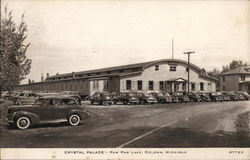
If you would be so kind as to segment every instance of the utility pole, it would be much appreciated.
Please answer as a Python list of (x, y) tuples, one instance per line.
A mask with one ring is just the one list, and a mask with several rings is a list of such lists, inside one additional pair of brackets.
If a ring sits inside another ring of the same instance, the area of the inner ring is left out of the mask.
[(172, 39), (172, 59), (174, 59), (174, 39)]
[(190, 54), (196, 53), (193, 51), (191, 52), (185, 52), (183, 53), (188, 55), (188, 93), (190, 89), (190, 68), (189, 70), (190, 66)]

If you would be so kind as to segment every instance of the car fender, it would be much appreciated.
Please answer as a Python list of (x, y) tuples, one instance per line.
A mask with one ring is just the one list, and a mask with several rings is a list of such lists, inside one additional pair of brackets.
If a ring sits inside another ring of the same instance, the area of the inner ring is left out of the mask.
[(74, 109), (72, 110), (68, 113), (67, 119), (69, 119), (70, 115), (75, 114), (79, 115), (82, 121), (84, 119), (90, 118), (90, 117), (89, 113), (79, 109)]
[(26, 116), (26, 117), (30, 118), (32, 124), (36, 124), (40, 122), (40, 119), (38, 115), (34, 113), (25, 111), (17, 111), (14, 119), (16, 122), (17, 118), (18, 118), (22, 116)]

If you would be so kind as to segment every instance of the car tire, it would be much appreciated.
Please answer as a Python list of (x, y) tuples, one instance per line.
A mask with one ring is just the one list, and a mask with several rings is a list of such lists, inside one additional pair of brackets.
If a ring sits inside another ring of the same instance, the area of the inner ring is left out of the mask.
[(128, 101), (125, 100), (124, 102), (123, 100), (123, 104), (126, 105), (128, 104)]
[(71, 126), (75, 126), (79, 125), (80, 121), (81, 120), (79, 115), (75, 114), (73, 114), (69, 117), (68, 121)]
[(22, 130), (26, 129), (30, 127), (31, 122), (29, 118), (24, 116), (20, 116), (22, 117), (17, 118), (16, 123), (16, 125), (18, 129), (22, 129)]
[(141, 100), (140, 103), (141, 105), (145, 105), (145, 101), (143, 100)]

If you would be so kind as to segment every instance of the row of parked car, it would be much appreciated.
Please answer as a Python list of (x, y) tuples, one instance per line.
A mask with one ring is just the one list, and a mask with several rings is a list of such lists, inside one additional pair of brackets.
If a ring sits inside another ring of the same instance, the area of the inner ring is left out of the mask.
[(37, 99), (41, 97), (48, 96), (65, 96), (75, 98), (80, 105), (81, 105), (81, 101), (82, 99), (80, 95), (76, 92), (72, 91), (54, 92), (42, 92), (24, 91), (15, 91), (11, 92), (3, 92), (2, 96), (0, 96), (4, 98), (2, 99), (7, 99), (12, 101), (14, 105), (29, 105), (34, 104)]
[(133, 91), (117, 93), (110, 93), (106, 91), (98, 91), (93, 94), (89, 99), (91, 104), (107, 104), (111, 105), (112, 104), (116, 104), (120, 103), (125, 105), (128, 104), (145, 104), (166, 103), (177, 103), (198, 102), (214, 102), (231, 101), (250, 100), (250, 95), (246, 92), (235, 92), (231, 91), (215, 92), (173, 92), (173, 93), (154, 91)]

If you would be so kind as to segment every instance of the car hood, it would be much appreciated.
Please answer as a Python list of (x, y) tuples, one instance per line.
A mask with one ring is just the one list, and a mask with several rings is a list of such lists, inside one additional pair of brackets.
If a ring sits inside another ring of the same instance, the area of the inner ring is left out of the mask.
[(11, 106), (7, 108), (9, 109), (15, 109), (28, 108), (33, 106), (31, 105), (14, 105), (16, 106)]

